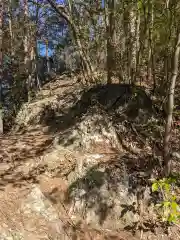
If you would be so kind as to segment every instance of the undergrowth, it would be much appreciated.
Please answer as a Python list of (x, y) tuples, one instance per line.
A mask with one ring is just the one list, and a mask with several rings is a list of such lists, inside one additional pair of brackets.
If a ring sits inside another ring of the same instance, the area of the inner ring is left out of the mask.
[(155, 206), (156, 209), (159, 217), (160, 217), (163, 222), (172, 223), (180, 223), (180, 207), (179, 203), (176, 188), (177, 190), (177, 181), (178, 181), (177, 177), (168, 177), (170, 178), (165, 178), (158, 180), (152, 180), (152, 192), (156, 192), (160, 193), (161, 197), (162, 200), (158, 203)]

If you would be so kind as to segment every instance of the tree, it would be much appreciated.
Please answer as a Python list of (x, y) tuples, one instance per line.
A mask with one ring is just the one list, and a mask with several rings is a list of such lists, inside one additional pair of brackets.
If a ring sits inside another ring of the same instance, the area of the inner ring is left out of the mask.
[(173, 59), (172, 71), (171, 76), (170, 85), (168, 93), (167, 108), (167, 117), (165, 126), (164, 145), (163, 155), (164, 161), (164, 167), (165, 175), (169, 175), (171, 171), (171, 167), (170, 150), (169, 144), (170, 144), (171, 133), (173, 120), (173, 116), (174, 100), (175, 89), (176, 81), (178, 73), (179, 60), (180, 48), (180, 33), (179, 31), (177, 38), (177, 42), (175, 48)]
[(93, 77), (93, 71), (91, 62), (88, 56), (89, 55), (86, 55), (81, 41), (80, 34), (78, 27), (75, 22), (74, 20), (73, 13), (73, 3), (70, 1), (68, 1), (66, 9), (65, 6), (61, 5), (57, 5), (54, 0), (47, 0), (54, 10), (55, 10), (59, 17), (65, 19), (68, 24), (72, 32), (73, 37), (76, 44), (78, 48), (79, 52), (82, 62), (84, 68), (87, 73), (88, 77), (91, 78)]
[(4, 7), (3, 2), (5, 1), (1, 0), (0, 1), (0, 134), (3, 134), (3, 108), (2, 95), (2, 91), (3, 75), (3, 45), (2, 47), (3, 43), (3, 13)]

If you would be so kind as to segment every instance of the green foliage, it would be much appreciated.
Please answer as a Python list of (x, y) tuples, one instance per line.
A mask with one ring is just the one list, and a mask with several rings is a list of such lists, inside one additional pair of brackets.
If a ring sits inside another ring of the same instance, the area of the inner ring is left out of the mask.
[(161, 202), (155, 205), (157, 206), (158, 212), (159, 213), (162, 220), (169, 223), (175, 223), (179, 221), (180, 219), (180, 207), (177, 202), (177, 197), (174, 192), (173, 189), (174, 185), (175, 187), (176, 179), (171, 177), (169, 178), (165, 178), (158, 180), (153, 180), (152, 188), (152, 192), (159, 192), (161, 193), (163, 198)]

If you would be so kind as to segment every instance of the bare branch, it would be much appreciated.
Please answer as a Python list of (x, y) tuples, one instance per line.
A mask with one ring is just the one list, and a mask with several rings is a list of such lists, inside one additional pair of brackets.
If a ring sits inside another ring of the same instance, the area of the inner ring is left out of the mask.
[(47, 0), (48, 2), (58, 15), (63, 18), (69, 23), (72, 24), (70, 17), (68, 14), (67, 12), (66, 14), (65, 7), (61, 5), (57, 5), (54, 1), (55, 0)]

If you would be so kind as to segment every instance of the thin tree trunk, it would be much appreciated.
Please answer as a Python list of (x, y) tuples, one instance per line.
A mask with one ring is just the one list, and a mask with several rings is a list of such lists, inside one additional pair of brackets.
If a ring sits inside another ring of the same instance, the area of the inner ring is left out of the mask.
[(48, 45), (48, 41), (46, 38), (45, 42), (46, 50), (46, 63), (47, 69), (47, 73), (50, 73), (50, 64), (48, 51), (49, 43)]
[(124, 52), (122, 55), (122, 61), (125, 62), (125, 82), (126, 82), (130, 80), (130, 55), (129, 57), (130, 51), (130, 45), (129, 28), (129, 23), (128, 25), (129, 19), (129, 15), (127, 14), (129, 14), (126, 9), (126, 5), (123, 1), (123, 25), (124, 35), (125, 41), (124, 39), (125, 45), (124, 43), (125, 47)]
[(32, 43), (29, 50), (30, 52), (28, 59), (28, 80), (27, 78), (28, 84), (28, 92), (29, 90), (28, 96), (28, 100), (29, 102), (32, 98), (32, 94), (33, 92), (32, 90), (34, 89), (35, 85), (35, 81), (33, 81), (33, 74), (35, 70), (35, 65), (34, 67), (35, 60), (35, 56), (34, 47)]
[(24, 63), (26, 79), (26, 85), (28, 93), (28, 101), (32, 100), (31, 99), (31, 82), (32, 78), (31, 71), (31, 61), (30, 57), (29, 50), (31, 51), (29, 41), (29, 34), (28, 17), (28, 0), (24, 0)]
[[(152, 79), (153, 75), (153, 69), (154, 71), (153, 66), (154, 62), (153, 53), (153, 49), (152, 36), (154, 20), (153, 11), (153, 0), (148, 0), (148, 20), (149, 26), (148, 47), (148, 60), (147, 73), (147, 77), (149, 81)], [(154, 82), (153, 87), (155, 90), (155, 79), (152, 81)]]
[(136, 58), (137, 54), (136, 43), (136, 9), (133, 8), (135, 7), (131, 7), (129, 14), (129, 22), (130, 38), (130, 44), (131, 42), (129, 57), (130, 57), (129, 59), (130, 67), (129, 65), (130, 71), (130, 76), (131, 82), (133, 82), (135, 74), (136, 68)]
[[(139, 70), (140, 69), (138, 69), (141, 64), (143, 63), (144, 66), (143, 59), (143, 57), (142, 59), (144, 53), (145, 47), (146, 43), (145, 45), (147, 34), (147, 28), (148, 30), (147, 23), (148, 22), (147, 19), (146, 6), (146, 2), (143, 2), (143, 19), (144, 25), (143, 30), (143, 34), (141, 34), (141, 37), (139, 45), (140, 45), (139, 48), (137, 55), (137, 61), (136, 65), (137, 65), (136, 75), (138, 74)], [(143, 79), (142, 77), (140, 81), (141, 81), (142, 83)]]
[(34, 53), (35, 51), (35, 71), (36, 85), (37, 89), (39, 89), (40, 90), (42, 86), (41, 79), (40, 81), (39, 74), (39, 67), (38, 69), (39, 64), (38, 51), (38, 46), (37, 37), (35, 40)]
[(141, 20), (140, 15), (140, 11), (137, 5), (136, 21), (136, 55), (135, 68), (135, 72), (133, 81), (135, 82), (138, 74), (139, 74), (139, 65), (140, 49), (140, 22)]
[(27, 27), (28, 19), (28, 4), (27, 0), (24, 0), (24, 59), (25, 71), (27, 72), (28, 55), (28, 25)]
[(12, 0), (9, 0), (8, 9), (8, 21), (9, 27), (10, 41), (10, 50), (11, 58), (13, 58), (15, 54), (14, 52), (13, 41), (14, 36), (13, 36), (12, 21)]
[(167, 117), (165, 126), (164, 145), (163, 152), (164, 168), (164, 172), (167, 177), (170, 174), (171, 170), (170, 148), (170, 142), (172, 125), (173, 117), (174, 99), (175, 88), (176, 80), (178, 73), (179, 58), (180, 50), (180, 33), (178, 33), (177, 42), (175, 49), (172, 65), (172, 73), (171, 77), (170, 86), (168, 94), (167, 107)]
[(113, 71), (114, 73), (115, 67), (115, 44), (116, 40), (115, 29), (115, 0), (109, 0), (105, 1), (106, 20), (106, 24), (107, 42), (107, 83), (109, 83), (109, 85), (112, 81)]
[(172, 30), (174, 26), (175, 22), (173, 20), (173, 12), (170, 8), (169, 10), (169, 1), (167, 0), (166, 3), (166, 14), (168, 21), (169, 24), (168, 25), (169, 30), (168, 33), (169, 33), (168, 36), (168, 43), (167, 41), (166, 46), (164, 50), (164, 65), (165, 75), (164, 73), (165, 77), (165, 82), (164, 86), (162, 85), (163, 89), (168, 83), (169, 79), (169, 69), (171, 69), (171, 60), (170, 62), (171, 56), (171, 51), (172, 53), (171, 48), (172, 48), (171, 45), (171, 41), (173, 32)]
[(35, 60), (35, 75), (36, 85), (37, 89), (41, 89), (42, 85), (42, 84), (39, 77), (39, 70), (38, 65), (39, 61), (38, 54), (38, 34), (39, 18), (39, 12), (40, 8), (38, 4), (38, 0), (36, 0), (36, 22), (35, 26), (36, 28), (35, 33), (34, 44)]
[(153, 82), (153, 92), (155, 91), (156, 87), (156, 82), (155, 67), (155, 61), (154, 46), (153, 37), (154, 21), (154, 7), (153, 0), (151, 0), (151, 18), (150, 33), (150, 40), (151, 56), (151, 71)]
[(2, 47), (3, 41), (3, 9), (4, 11), (3, 6), (3, 1), (5, 0), (0, 0), (0, 134), (3, 134), (3, 109), (2, 94), (2, 90), (3, 74), (3, 45)]

